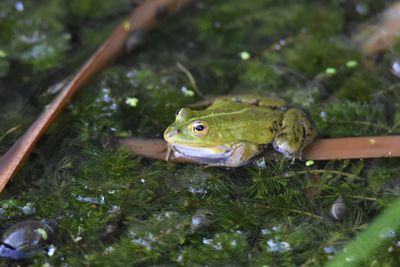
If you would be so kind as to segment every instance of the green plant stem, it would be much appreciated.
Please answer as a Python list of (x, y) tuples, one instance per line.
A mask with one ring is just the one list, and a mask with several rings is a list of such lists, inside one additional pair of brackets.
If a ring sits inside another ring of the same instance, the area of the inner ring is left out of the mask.
[(254, 207), (257, 208), (273, 209), (274, 210), (286, 211), (303, 215), (307, 216), (321, 220), (324, 218), (321, 216), (316, 215), (312, 213), (304, 211), (294, 209), (284, 208), (275, 207), (267, 205), (259, 204), (254, 204)]
[[(322, 174), (327, 173), (329, 173), (344, 176), (355, 179), (362, 180), (363, 180), (362, 177), (349, 173), (344, 172), (335, 170), (327, 170), (321, 169), (318, 169), (314, 170), (309, 170), (299, 171), (289, 172), (286, 176), (286, 177), (290, 177), (298, 175), (313, 173), (317, 174), (322, 173)], [(275, 178), (279, 178), (276, 176), (272, 177)]]

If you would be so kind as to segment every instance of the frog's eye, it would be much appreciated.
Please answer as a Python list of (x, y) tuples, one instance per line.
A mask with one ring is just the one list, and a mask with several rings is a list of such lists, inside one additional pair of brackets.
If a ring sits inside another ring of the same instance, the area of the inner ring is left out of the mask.
[(192, 124), (191, 129), (191, 130), (194, 135), (199, 137), (204, 136), (208, 133), (208, 129), (207, 124), (203, 121), (196, 121)]

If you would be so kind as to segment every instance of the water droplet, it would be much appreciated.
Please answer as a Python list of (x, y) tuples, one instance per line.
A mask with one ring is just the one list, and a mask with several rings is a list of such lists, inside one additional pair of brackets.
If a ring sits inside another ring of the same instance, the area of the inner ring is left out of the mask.
[(186, 96), (194, 96), (194, 91), (193, 91), (189, 89), (185, 86), (182, 86), (181, 88), (181, 92)]
[(271, 252), (286, 252), (290, 250), (291, 250), (290, 245), (289, 243), (285, 242), (273, 241), (275, 240), (271, 239), (267, 241), (267, 245), (268, 245), (267, 249)]
[(50, 245), (47, 252), (47, 255), (51, 257), (53, 256), (57, 248), (53, 245)]
[(364, 3), (358, 3), (355, 8), (357, 13), (361, 15), (365, 15), (368, 11), (368, 6)]
[(258, 169), (266, 169), (266, 162), (264, 157), (260, 157), (262, 158), (257, 159), (254, 163)]
[(327, 246), (329, 247), (325, 247), (323, 248), (324, 252), (324, 253), (329, 254), (337, 253), (336, 252), (336, 248), (332, 246)]
[(391, 229), (388, 229), (386, 230), (379, 235), (380, 238), (391, 239), (396, 237), (396, 233), (395, 231)]
[(79, 201), (84, 203), (97, 204), (101, 205), (105, 204), (105, 197), (102, 195), (101, 194), (98, 198), (94, 197), (86, 197), (78, 195), (76, 198)]
[(205, 226), (208, 225), (208, 221), (207, 214), (211, 214), (211, 212), (201, 209), (200, 209), (196, 211), (196, 213), (192, 216), (191, 223), (191, 229), (192, 233), (196, 232), (196, 231)]
[(35, 208), (33, 203), (32, 202), (31, 202), (26, 203), (22, 208), (21, 206), (21, 210), (25, 215), (29, 215), (35, 213)]
[(267, 235), (272, 233), (269, 229), (265, 228), (261, 229), (261, 234), (263, 235)]
[(175, 260), (178, 262), (183, 262), (183, 258), (184, 259), (182, 255), (178, 255), (177, 259)]
[(110, 247), (106, 247), (104, 251), (105, 254), (108, 254), (112, 252), (113, 250), (114, 252), (114, 247), (112, 246), (108, 246)]
[(327, 118), (327, 112), (323, 111), (321, 111), (320, 114), (320, 118), (324, 120), (325, 122)]
[(218, 251), (221, 251), (223, 248), (221, 243), (219, 241), (217, 244), (213, 245), (213, 248)]
[(213, 241), (213, 239), (209, 239), (203, 238), (203, 242), (202, 240), (203, 244), (207, 245), (211, 245)]
[(21, 1), (17, 1), (15, 4), (15, 9), (19, 12), (23, 12), (24, 10), (24, 5)]
[(216, 28), (220, 28), (221, 26), (221, 22), (217, 21), (216, 20), (213, 24), (214, 27)]
[(392, 74), (396, 75), (395, 76), (400, 78), (400, 59), (397, 59), (392, 62), (391, 70)]

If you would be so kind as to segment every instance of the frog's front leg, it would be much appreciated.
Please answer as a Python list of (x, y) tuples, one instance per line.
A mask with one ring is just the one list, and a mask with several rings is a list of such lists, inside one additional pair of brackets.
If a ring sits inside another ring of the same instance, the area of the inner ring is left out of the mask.
[(244, 141), (240, 141), (232, 145), (231, 149), (232, 151), (230, 155), (224, 163), (223, 165), (225, 166), (234, 167), (240, 166), (246, 163), (250, 160), (255, 156), (259, 154), (262, 150), (259, 145)]
[(283, 154), (287, 157), (292, 158), (301, 158), (302, 150), (314, 140), (317, 135), (317, 132), (314, 126), (303, 111), (295, 108), (291, 108), (285, 113), (283, 118), (281, 127), (274, 139), (273, 144), (274, 149)]

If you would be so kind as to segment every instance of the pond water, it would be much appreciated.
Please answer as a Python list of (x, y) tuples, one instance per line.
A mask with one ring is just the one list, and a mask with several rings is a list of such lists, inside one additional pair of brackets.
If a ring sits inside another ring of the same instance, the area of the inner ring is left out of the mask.
[[(75, 97), (55, 124), (41, 140), (25, 165), (0, 196), (0, 233), (20, 221), (48, 219), (57, 221), (57, 229), (44, 251), (22, 263), (31, 266), (128, 266), (137, 265), (228, 266), (321, 266), (333, 259), (342, 249), (399, 195), (400, 163), (398, 159), (344, 160), (312, 162), (262, 159), (237, 169), (149, 160), (106, 146), (112, 136), (135, 136), (160, 139), (164, 130), (174, 119), (175, 110), (202, 99), (197, 90), (207, 96), (232, 94), (277, 95), (306, 110), (312, 118), (322, 137), (337, 137), (394, 134), (400, 132), (399, 71), (400, 42), (395, 40), (378, 54), (362, 48), (384, 17), (382, 12), (395, 2), (367, 0), (349, 1), (331, 0), (322, 2), (313, 0), (289, 1), (254, 0), (197, 1), (181, 13), (167, 20), (155, 31), (147, 35), (144, 44), (137, 50), (123, 57), (98, 76)], [(77, 70), (116, 26), (141, 1), (125, 0), (106, 1), (84, 0), (37, 0), (27, 1), (1, 0), (0, 8), (0, 154), (4, 153), (24, 132), (54, 96), (54, 89)], [(362, 261), (369, 266), (399, 266), (398, 224), (383, 233), (377, 248)], [(196, 82), (196, 89), (183, 71), (176, 66), (178, 62), (190, 71)], [(0, 267), (18, 263), (0, 259)], [(349, 264), (355, 259), (348, 256)]]

